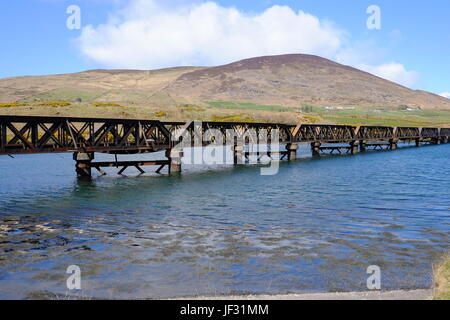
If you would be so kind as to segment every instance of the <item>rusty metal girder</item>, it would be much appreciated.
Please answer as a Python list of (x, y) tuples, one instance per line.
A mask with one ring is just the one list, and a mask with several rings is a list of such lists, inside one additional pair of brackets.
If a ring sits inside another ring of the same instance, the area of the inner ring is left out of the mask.
[(440, 135), (441, 137), (445, 137), (449, 138), (450, 136), (450, 128), (441, 128), (440, 131)]
[(396, 138), (404, 140), (411, 139), (415, 139), (420, 138), (420, 128), (410, 127), (398, 127), (396, 131)]
[(253, 123), (214, 122), (195, 122), (185, 123), (163, 122), (172, 135), (175, 142), (179, 142), (183, 139), (190, 139), (193, 143), (197, 138), (197, 143), (206, 145), (212, 142), (224, 145), (231, 142), (227, 140), (231, 140), (244, 141), (248, 144), (259, 144), (260, 138), (264, 138), (267, 142), (271, 142), (277, 134), (279, 142), (290, 142), (292, 138), (291, 130), (292, 126), (283, 124)]
[(351, 126), (329, 125), (301, 125), (298, 130), (297, 134), (294, 138), (294, 142), (340, 142), (355, 141), (355, 127)]
[(438, 128), (422, 128), (421, 133), (421, 138), (436, 138), (440, 137), (440, 129)]
[(133, 153), (155, 151), (170, 146), (170, 134), (164, 126), (158, 121), (152, 121), (104, 119), (61, 118), (33, 117), (0, 116), (0, 154), (35, 153), (62, 152), (88, 152)]
[(305, 143), (351, 143), (357, 141), (379, 141), (425, 139), (438, 139), (442, 137), (450, 137), (450, 128), (429, 128), (366, 126), (358, 126), (309, 124), (293, 125), (270, 123), (196, 122), (185, 123), (181, 122), (163, 122), (151, 120), (47, 117), (0, 116), (0, 155), (24, 153), (75, 152), (132, 153), (153, 152), (172, 148), (183, 139), (189, 139), (193, 146), (195, 140), (202, 145), (208, 145), (212, 143), (222, 144), (229, 144), (229, 130), (232, 130), (236, 140), (244, 141), (248, 144), (269, 143), (277, 142), (286, 144)]
[(357, 140), (373, 140), (380, 141), (392, 139), (395, 137), (394, 132), (394, 128), (390, 127), (372, 126), (361, 126), (357, 135)]

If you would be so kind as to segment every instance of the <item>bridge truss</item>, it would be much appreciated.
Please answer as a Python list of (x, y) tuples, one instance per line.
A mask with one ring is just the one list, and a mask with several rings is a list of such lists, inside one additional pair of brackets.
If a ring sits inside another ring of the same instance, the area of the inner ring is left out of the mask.
[[(308, 124), (294, 125), (270, 123), (199, 122), (184, 123), (180, 122), (165, 122), (150, 120), (52, 117), (0, 116), (0, 155), (28, 154), (33, 153), (55, 153), (72, 152), (76, 154), (92, 154), (97, 153), (126, 154), (147, 153), (167, 150), (167, 162), (156, 161), (144, 162), (162, 167), (170, 164), (173, 159), (183, 157), (180, 152), (177, 156), (170, 153), (182, 140), (191, 145), (207, 145), (213, 142), (222, 145), (277, 143), (287, 145), (289, 159), (295, 158), (296, 145), (310, 142), (314, 156), (328, 150), (341, 152), (343, 149), (353, 153), (359, 148), (362, 152), (369, 146), (382, 148), (383, 144), (395, 150), (399, 141), (414, 141), (418, 147), (421, 143), (448, 143), (450, 136), (450, 128), (385, 127), (381, 126), (353, 126), (322, 124)], [(93, 157), (74, 157), (77, 162), (89, 166)], [(348, 147), (338, 146), (321, 146), (325, 144), (348, 144)], [(110, 163), (99, 163), (95, 168), (112, 165)], [(124, 167), (132, 166), (132, 163), (123, 163)], [(230, 133), (234, 138), (230, 141)]]

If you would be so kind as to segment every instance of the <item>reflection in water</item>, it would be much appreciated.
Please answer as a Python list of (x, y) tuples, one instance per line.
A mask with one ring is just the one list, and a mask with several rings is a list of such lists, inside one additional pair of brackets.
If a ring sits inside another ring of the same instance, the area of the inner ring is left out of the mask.
[(275, 176), (259, 176), (259, 166), (218, 167), (212, 168), (187, 167), (181, 176), (150, 175), (130, 178), (111, 175), (86, 182), (76, 182), (71, 155), (34, 155), (0, 159), (1, 180), (0, 189), (0, 298), (52, 297), (51, 293), (66, 294), (66, 268), (74, 263), (82, 269), (82, 295), (90, 297), (143, 298), (244, 293), (278, 293), (311, 291), (366, 290), (366, 267), (375, 264), (382, 268), (382, 289), (419, 288), (431, 286), (431, 264), (449, 248), (450, 217), (448, 191), (450, 187), (449, 170), (445, 169), (450, 153), (450, 145), (441, 146), (316, 159), (307, 158), (293, 163), (281, 163), (280, 173)]

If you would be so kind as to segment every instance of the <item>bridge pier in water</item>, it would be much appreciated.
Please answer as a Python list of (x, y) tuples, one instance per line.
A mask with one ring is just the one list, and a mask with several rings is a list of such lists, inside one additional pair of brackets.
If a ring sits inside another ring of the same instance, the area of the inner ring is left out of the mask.
[(288, 143), (287, 145), (286, 143), (286, 148), (288, 157), (288, 161), (296, 160), (297, 158), (297, 156), (298, 144), (296, 144)]
[(167, 166), (169, 174), (176, 173), (180, 173), (182, 168), (182, 163), (183, 151), (167, 149), (166, 152), (167, 160), (156, 160), (118, 161), (116, 156), (116, 161), (94, 162), (95, 156), (94, 152), (74, 152), (73, 158), (76, 162), (75, 167), (78, 179), (90, 179), (92, 176), (92, 168), (96, 169), (101, 175), (106, 175), (106, 172), (101, 169), (103, 168), (122, 168), (117, 172), (120, 176), (124, 171), (130, 167), (135, 167), (142, 175), (146, 172), (140, 167), (145, 166), (159, 166), (155, 173), (160, 173), (163, 168)]
[(359, 145), (357, 141), (352, 141), (350, 144), (350, 150), (351, 154), (355, 154), (358, 153), (358, 149)]
[(92, 174), (92, 168), (91, 164), (93, 159), (95, 158), (94, 153), (75, 152), (73, 155), (73, 158), (76, 162), (75, 168), (76, 168), (77, 177), (81, 179), (91, 178)]
[(234, 165), (241, 164), (245, 163), (245, 159), (244, 150), (245, 149), (243, 145), (234, 144), (232, 147), (233, 155), (233, 161)]
[(169, 160), (169, 174), (174, 173), (180, 173), (182, 170), (182, 162), (183, 154), (184, 156), (183, 150), (173, 149), (169, 149), (167, 150), (166, 151), (166, 156)]
[(421, 147), (422, 145), (422, 141), (419, 137), (419, 139), (415, 139), (415, 143), (416, 147)]
[(398, 147), (398, 140), (396, 139), (390, 139), (389, 144), (390, 150), (396, 150)]
[(359, 148), (360, 152), (365, 152), (366, 150), (366, 145), (365, 141), (361, 141), (363, 140), (359, 141)]
[(312, 156), (317, 157), (321, 156), (320, 155), (321, 149), (321, 143), (319, 142), (314, 142), (312, 143), (311, 144)]

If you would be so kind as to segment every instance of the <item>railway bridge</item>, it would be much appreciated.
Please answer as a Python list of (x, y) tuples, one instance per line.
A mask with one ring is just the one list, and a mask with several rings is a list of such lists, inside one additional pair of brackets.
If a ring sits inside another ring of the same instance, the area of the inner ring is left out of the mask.
[[(234, 153), (234, 163), (241, 163), (253, 153), (245, 149), (245, 145), (276, 144), (285, 146), (283, 150), (269, 150), (268, 155), (279, 153), (282, 159), (296, 160), (298, 144), (310, 144), (313, 157), (326, 153), (350, 153), (363, 152), (369, 149), (396, 149), (399, 142), (411, 142), (420, 147), (423, 143), (434, 144), (449, 143), (450, 128), (385, 127), (381, 126), (356, 126), (321, 124), (298, 124), (211, 122), (163, 122), (155, 120), (57, 117), (5, 116), (0, 116), (0, 155), (8, 155), (42, 153), (72, 153), (76, 162), (76, 171), (79, 177), (90, 177), (92, 167), (104, 174), (103, 167), (120, 167), (119, 175), (129, 167), (135, 167), (143, 174), (142, 166), (151, 165), (158, 166), (157, 173), (167, 166), (169, 173), (180, 172), (184, 146), (205, 146), (213, 142), (218, 145), (231, 146)], [(143, 161), (117, 161), (117, 155), (125, 154), (152, 153), (165, 150), (166, 159)], [(95, 153), (106, 153), (116, 155), (116, 161), (104, 162), (95, 162)], [(213, 132), (212, 138), (203, 138)]]

